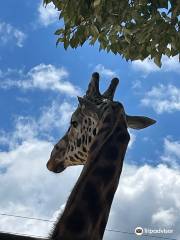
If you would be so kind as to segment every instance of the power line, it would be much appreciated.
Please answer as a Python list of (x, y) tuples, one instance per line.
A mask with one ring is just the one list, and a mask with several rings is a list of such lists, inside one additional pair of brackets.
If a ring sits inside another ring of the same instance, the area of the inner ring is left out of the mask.
[[(39, 218), (23, 216), (10, 214), (2, 213), (0, 213), (1, 216), (5, 216), (9, 217), (20, 218), (32, 220), (42, 221), (46, 222), (50, 222), (54, 223), (57, 222), (52, 220)], [(105, 231), (110, 232), (126, 234), (130, 235), (134, 235), (136, 233), (132, 232), (123, 231), (116, 229), (118, 230), (114, 229), (105, 229)], [(151, 235), (145, 234), (143, 234), (142, 237), (146, 237), (153, 238), (169, 240), (177, 240), (177, 239), (165, 237)], [(22, 235), (25, 236), (32, 237), (36, 237), (43, 238), (42, 236), (38, 236), (28, 235), (24, 234), (26, 235)], [(16, 235), (20, 235), (20, 233), (13, 233), (9, 232), (8, 233)], [(3, 232), (6, 233), (7, 233), (7, 232)], [(44, 239), (46, 239), (45, 237)]]
[(5, 216), (19, 218), (27, 219), (34, 220), (42, 221), (49, 222), (55, 222), (55, 221), (47, 219), (38, 218), (32, 217), (23, 216), (10, 214), (2, 213), (0, 213), (1, 216)]

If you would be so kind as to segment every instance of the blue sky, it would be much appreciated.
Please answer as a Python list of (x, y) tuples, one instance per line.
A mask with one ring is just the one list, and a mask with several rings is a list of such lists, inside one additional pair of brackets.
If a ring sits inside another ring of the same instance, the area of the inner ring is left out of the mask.
[[(179, 168), (180, 152), (179, 126), (180, 108), (180, 66), (177, 57), (169, 59), (163, 56), (163, 64), (161, 69), (155, 66), (153, 62), (147, 59), (143, 61), (127, 62), (119, 56), (98, 50), (98, 44), (93, 47), (86, 44), (81, 48), (64, 50), (63, 46), (55, 47), (56, 38), (53, 34), (59, 25), (57, 12), (51, 4), (45, 9), (39, 1), (22, 0), (14, 1), (8, 0), (1, 3), (0, 16), (0, 112), (0, 181), (1, 185), (0, 194), (0, 212), (21, 215), (52, 219), (56, 218), (57, 214), (61, 211), (74, 184), (82, 168), (78, 167), (70, 168), (60, 175), (54, 175), (47, 171), (45, 166), (54, 143), (60, 138), (67, 128), (70, 116), (77, 104), (77, 95), (82, 95), (85, 91), (92, 72), (97, 71), (101, 74), (100, 89), (103, 91), (114, 76), (119, 77), (120, 83), (116, 92), (115, 99), (122, 102), (128, 114), (149, 116), (157, 120), (157, 124), (141, 131), (131, 131), (131, 140), (126, 157), (122, 177), (114, 201), (108, 225), (109, 228), (132, 232), (137, 225), (141, 225), (145, 228), (173, 228), (174, 234), (170, 236), (180, 237), (178, 230), (180, 222), (180, 172)], [(25, 221), (4, 217), (0, 217), (0, 231), (9, 231), (46, 236), (51, 228), (51, 224), (29, 220)], [(119, 239), (121, 235), (117, 235), (106, 232), (105, 239)], [(128, 235), (123, 235), (123, 239), (129, 239)], [(68, 187), (64, 190), (64, 184)], [(136, 207), (138, 203), (141, 208)]]

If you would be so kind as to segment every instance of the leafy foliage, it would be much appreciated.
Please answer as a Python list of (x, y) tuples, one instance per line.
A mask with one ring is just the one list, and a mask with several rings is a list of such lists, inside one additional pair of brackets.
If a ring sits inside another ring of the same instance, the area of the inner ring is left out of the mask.
[(99, 0), (44, 0), (45, 5), (52, 2), (60, 12), (59, 18), (63, 20), (64, 24), (62, 28), (58, 29), (55, 33), (58, 37), (57, 44), (63, 42), (65, 50), (69, 47), (76, 48), (83, 45), (87, 39), (92, 46), (96, 41), (99, 42), (99, 50), (103, 49), (123, 56), (127, 60), (143, 60), (148, 57), (152, 58), (157, 65), (161, 67), (161, 59), (162, 55), (173, 56), (180, 54), (180, 0)]

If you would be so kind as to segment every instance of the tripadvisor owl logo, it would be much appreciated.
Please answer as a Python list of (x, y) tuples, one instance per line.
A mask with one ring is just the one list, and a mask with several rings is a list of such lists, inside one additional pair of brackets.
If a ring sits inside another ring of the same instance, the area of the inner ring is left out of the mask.
[(135, 230), (135, 234), (139, 236), (143, 234), (143, 228), (141, 227), (136, 227)]

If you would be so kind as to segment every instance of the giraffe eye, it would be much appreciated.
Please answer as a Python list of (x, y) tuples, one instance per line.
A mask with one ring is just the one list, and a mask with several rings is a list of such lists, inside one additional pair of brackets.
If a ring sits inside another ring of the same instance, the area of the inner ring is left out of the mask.
[(78, 122), (76, 121), (72, 121), (71, 123), (74, 128), (77, 128), (78, 124)]

